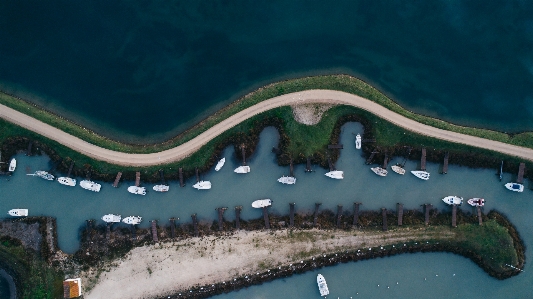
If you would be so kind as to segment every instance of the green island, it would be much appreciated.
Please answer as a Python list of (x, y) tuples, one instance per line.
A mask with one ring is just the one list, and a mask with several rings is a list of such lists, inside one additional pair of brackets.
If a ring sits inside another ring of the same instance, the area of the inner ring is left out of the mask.
[[(291, 159), (296, 163), (305, 163), (307, 157), (323, 167), (327, 166), (326, 150), (328, 145), (337, 143), (342, 125), (350, 121), (361, 122), (365, 128), (364, 139), (375, 139), (375, 143), (365, 143), (362, 148), (367, 156), (377, 147), (381, 150), (375, 159), (382, 159), (382, 153), (407, 157), (406, 147), (430, 149), (427, 161), (440, 161), (445, 152), (449, 152), (453, 163), (474, 167), (496, 168), (502, 160), (506, 160), (505, 171), (515, 172), (520, 162), (518, 158), (487, 150), (440, 140), (410, 132), (361, 109), (339, 105), (326, 110), (318, 124), (310, 126), (295, 121), (291, 107), (276, 108), (253, 117), (218, 136), (194, 154), (179, 162), (142, 168), (114, 165), (87, 157), (63, 145), (1, 119), (0, 142), (3, 160), (26, 147), (33, 141), (35, 153), (43, 152), (60, 163), (60, 169), (67, 169), (71, 161), (75, 162), (74, 175), (83, 175), (90, 169), (94, 179), (111, 181), (120, 170), (126, 179), (133, 179), (135, 171), (141, 171), (145, 180), (158, 180), (158, 170), (163, 168), (167, 179), (177, 179), (176, 168), (182, 167), (186, 176), (192, 176), (196, 167), (204, 171), (215, 165), (216, 155), (229, 145), (240, 146), (244, 144), (248, 155), (253, 153), (261, 131), (268, 126), (275, 126), (280, 133), (278, 160), (279, 165), (287, 165)], [(524, 246), (516, 229), (503, 215), (493, 211), (483, 216), (483, 225), (477, 225), (477, 217), (459, 212), (457, 228), (450, 227), (451, 215), (433, 211), (430, 225), (425, 225), (422, 213), (416, 210), (406, 213), (403, 226), (395, 226), (395, 213), (388, 213), (389, 231), (381, 231), (381, 213), (371, 212), (360, 216), (360, 226), (338, 229), (334, 227), (333, 212), (325, 210), (320, 215), (319, 230), (309, 227), (311, 215), (297, 215), (295, 229), (273, 228), (274, 234), (281, 234), (277, 240), (297, 244), (313, 244), (328, 241), (373, 236), (376, 241), (361, 242), (354, 246), (324, 246), (317, 249), (293, 252), (280, 261), (264, 260), (253, 265), (247, 273), (233, 273), (234, 285), (224, 285), (219, 281), (183, 286), (183, 290), (193, 288), (195, 298), (199, 298), (337, 263), (393, 255), (406, 252), (453, 252), (470, 258), (490, 275), (502, 279), (519, 274), (519, 270), (525, 262)], [(168, 227), (158, 226), (158, 232), (162, 236), (159, 245), (151, 245), (150, 234), (147, 229), (137, 229), (137, 238), (132, 240), (127, 231), (116, 231), (112, 242), (106, 242), (105, 227), (94, 227), (83, 237), (80, 250), (75, 255), (65, 255), (57, 249), (55, 229), (48, 229), (50, 219), (44, 217), (20, 220), (27, 225), (37, 222), (40, 238), (39, 248), (33, 248), (22, 241), (25, 231), (7, 234), (4, 228), (9, 221), (4, 221), (0, 227), (0, 266), (14, 276), (19, 298), (59, 298), (62, 291), (60, 281), (67, 276), (82, 274), (88, 283), (87, 288), (97, 290), (99, 279), (108, 271), (118, 271), (116, 261), (123, 259), (139, 250), (165, 250), (176, 251), (201, 245), (201, 241), (192, 237), (192, 224), (179, 227), (177, 243), (169, 238)], [(175, 138), (159, 144), (131, 145), (113, 141), (29, 103), (5, 94), (0, 94), (0, 103), (24, 113), (98, 146), (127, 153), (149, 153), (164, 150), (185, 143), (227, 117), (259, 102), (279, 95), (311, 89), (328, 89), (344, 91), (370, 99), (389, 109), (416, 121), (443, 129), (533, 149), (533, 131), (512, 135), (489, 130), (464, 127), (407, 111), (361, 80), (345, 75), (300, 78), (271, 84), (239, 99)], [(209, 240), (217, 244), (232, 236), (243, 237), (230, 229), (222, 233), (216, 232), (216, 221), (211, 225), (200, 226), (200, 240)], [(263, 232), (263, 238), (255, 238), (242, 246), (263, 246), (272, 234), (264, 232), (260, 219), (244, 222), (242, 229), (247, 232)], [(288, 221), (288, 216), (273, 215), (270, 222)], [(339, 150), (330, 150), (329, 157), (336, 161)], [(416, 151), (407, 158), (418, 159), (421, 155)], [(193, 295), (180, 295), (175, 298), (192, 298)], [(532, 169), (533, 164), (526, 160), (526, 167)], [(251, 280), (247, 276), (257, 271)], [(233, 227), (231, 222), (224, 227)], [(291, 264), (301, 260), (302, 264)]]

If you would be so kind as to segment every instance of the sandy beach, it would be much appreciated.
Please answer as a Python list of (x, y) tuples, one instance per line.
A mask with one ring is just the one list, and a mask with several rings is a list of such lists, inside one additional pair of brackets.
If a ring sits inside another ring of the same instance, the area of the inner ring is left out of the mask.
[(178, 242), (157, 244), (135, 248), (124, 258), (115, 262), (101, 273), (99, 279), (95, 278), (94, 268), (82, 274), (85, 289), (90, 288), (84, 297), (88, 299), (95, 298), (143, 298), (167, 295), (186, 290), (193, 286), (210, 284), (229, 280), (236, 276), (260, 272), (276, 267), (293, 263), (326, 253), (339, 252), (344, 250), (373, 247), (413, 240), (422, 241), (437, 238), (453, 237), (453, 233), (449, 230), (421, 228), (417, 230), (401, 229), (384, 232), (306, 230), (297, 230), (292, 233), (288, 230), (274, 231), (240, 231), (232, 235), (217, 237), (192, 238)]
[(96, 146), (6, 106), (0, 104), (0, 117), (8, 121), (47, 137), (83, 154), (98, 160), (120, 165), (133, 166), (146, 166), (163, 164), (182, 160), (195, 152), (208, 142), (230, 128), (253, 116), (277, 107), (319, 103), (333, 105), (338, 104), (354, 106), (363, 109), (406, 129), (420, 134), (448, 141), (487, 149), (522, 158), (529, 161), (533, 161), (533, 149), (526, 148), (463, 134), (440, 129), (419, 123), (394, 112), (370, 100), (348, 93), (330, 90), (310, 90), (301, 92), (283, 95), (269, 99), (241, 111), (217, 124), (193, 139), (177, 147), (157, 153), (145, 154), (131, 154), (113, 151)]

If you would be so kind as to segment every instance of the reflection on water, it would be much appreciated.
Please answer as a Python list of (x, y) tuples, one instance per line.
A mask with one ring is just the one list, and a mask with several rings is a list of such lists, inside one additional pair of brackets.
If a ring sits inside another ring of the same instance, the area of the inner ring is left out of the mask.
[[(162, 224), (168, 223), (169, 217), (179, 217), (181, 222), (191, 222), (190, 214), (197, 213), (200, 221), (211, 221), (217, 218), (215, 207), (229, 207), (225, 214), (227, 220), (234, 219), (233, 207), (243, 205), (241, 217), (245, 219), (261, 217), (261, 211), (251, 208), (250, 203), (256, 199), (268, 197), (274, 200), (270, 213), (287, 214), (290, 202), (295, 202), (297, 213), (311, 212), (315, 202), (322, 202), (321, 208), (334, 210), (339, 203), (350, 211), (354, 201), (363, 202), (362, 209), (377, 210), (382, 207), (394, 209), (397, 202), (403, 203), (406, 209), (415, 209), (427, 202), (442, 210), (451, 209), (440, 200), (446, 195), (457, 195), (465, 198), (484, 197), (487, 201), (484, 212), (495, 209), (506, 214), (522, 234), (527, 248), (533, 248), (533, 237), (527, 233), (533, 225), (533, 221), (529, 214), (533, 207), (532, 192), (528, 190), (521, 194), (508, 191), (502, 185), (517, 176), (506, 173), (501, 184), (495, 175), (498, 164), (492, 169), (473, 169), (451, 165), (447, 175), (438, 174), (439, 164), (428, 163), (427, 168), (432, 175), (430, 181), (422, 181), (409, 174), (401, 176), (391, 172), (384, 178), (376, 176), (364, 162), (361, 151), (355, 149), (353, 133), (363, 133), (359, 123), (348, 123), (342, 128), (341, 141), (345, 146), (336, 167), (345, 173), (345, 180), (333, 180), (324, 176), (325, 170), (317, 167), (313, 173), (304, 173), (304, 165), (295, 166), (295, 171), (298, 181), (296, 185), (283, 185), (275, 181), (282, 175), (290, 173), (288, 167), (278, 167), (270, 148), (277, 145), (279, 135), (274, 128), (267, 128), (261, 133), (259, 145), (254, 155), (247, 161), (251, 167), (251, 173), (243, 175), (233, 173), (233, 169), (239, 165), (230, 146), (225, 149), (226, 164), (219, 173), (212, 170), (202, 175), (202, 179), (210, 180), (214, 187), (210, 190), (196, 190), (192, 188), (193, 180), (188, 180), (186, 188), (180, 188), (178, 182), (170, 182), (170, 192), (160, 194), (150, 190), (146, 196), (131, 195), (125, 190), (133, 182), (122, 182), (119, 188), (112, 188), (110, 183), (104, 183), (100, 193), (86, 191), (77, 186), (73, 188), (25, 175), (26, 172), (51, 168), (47, 157), (28, 157), (17, 154), (18, 168), (13, 177), (2, 177), (0, 181), (1, 196), (0, 212), (15, 208), (29, 208), (30, 215), (45, 215), (57, 217), (59, 245), (62, 250), (71, 253), (77, 249), (79, 242), (79, 229), (88, 218), (100, 219), (103, 214), (142, 215), (145, 222), (140, 226), (148, 227), (148, 220), (156, 219)], [(493, 280), (469, 260), (449, 254), (415, 254), (329, 267), (319, 271), (325, 275), (333, 295), (348, 298), (358, 292), (366, 297), (431, 297), (440, 298), (459, 297), (478, 298), (509, 294), (524, 297), (531, 280), (529, 262), (521, 275), (504, 281)], [(254, 287), (225, 296), (228, 298), (293, 298), (309, 298), (318, 294), (315, 281), (316, 273), (309, 273)], [(418, 161), (407, 161), (406, 170), (415, 170)], [(533, 257), (528, 249), (525, 259), (529, 260)], [(462, 205), (462, 210), (471, 211), (468, 205)], [(389, 165), (400, 161), (396, 158)]]

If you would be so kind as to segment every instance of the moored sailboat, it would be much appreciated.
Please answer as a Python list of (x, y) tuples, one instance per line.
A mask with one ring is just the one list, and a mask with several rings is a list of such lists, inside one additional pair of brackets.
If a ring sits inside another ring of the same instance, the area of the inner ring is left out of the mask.
[(448, 196), (442, 199), (446, 204), (451, 205), (461, 205), (463, 200), (463, 198), (462, 197), (452, 196)]
[(405, 170), (404, 168), (399, 165), (395, 165), (391, 166), (391, 169), (396, 173), (402, 175), (404, 175), (406, 171)]
[(82, 187), (84, 189), (96, 192), (99, 192), (101, 188), (101, 185), (92, 181), (87, 180), (83, 180), (81, 181), (80, 182), (80, 187)]
[(380, 167), (375, 167), (370, 169), (372, 170), (372, 171), (379, 176), (385, 177), (386, 175), (387, 177), (388, 171)]
[(57, 178), (57, 180), (60, 184), (68, 186), (75, 186), (76, 184), (76, 179), (75, 179), (68, 177), (61, 177)]
[(331, 171), (325, 174), (327, 176), (334, 179), (343, 179), (343, 171), (333, 170), (335, 171)]
[(35, 173), (31, 174), (26, 174), (32, 176), (36, 176), (50, 181), (54, 180), (55, 177), (51, 174), (45, 171), (35, 171)]
[(220, 159), (215, 167), (215, 171), (218, 171), (224, 166), (225, 162), (225, 158), (221, 158), (223, 159)]
[(412, 174), (419, 178), (423, 180), (429, 180), (430, 174), (429, 172), (423, 171), (411, 171)]

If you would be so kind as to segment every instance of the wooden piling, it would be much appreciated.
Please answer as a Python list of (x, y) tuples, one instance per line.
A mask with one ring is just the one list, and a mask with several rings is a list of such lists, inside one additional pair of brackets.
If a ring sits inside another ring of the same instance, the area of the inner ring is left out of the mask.
[(291, 203), (289, 204), (290, 206), (290, 227), (294, 227), (294, 221), (295, 207), (295, 203)]
[(152, 220), (151, 223), (151, 230), (152, 234), (153, 242), (158, 242), (157, 229), (157, 222), (156, 220)]
[(237, 206), (235, 207), (236, 219), (236, 229), (239, 230), (240, 228), (240, 213), (242, 209), (242, 206)]
[(337, 219), (336, 224), (337, 228), (340, 228), (341, 227), (341, 223), (343, 207), (342, 205), (338, 205), (337, 208), (337, 217), (336, 217)]
[(387, 225), (387, 219), (386, 208), (381, 208), (382, 216), (382, 226), (383, 224), (382, 229), (383, 231), (387, 231), (388, 230)]
[(130, 229), (131, 231), (131, 237), (132, 239), (136, 239), (137, 235), (136, 237), (136, 229), (135, 225), (131, 225)]
[(385, 154), (385, 158), (384, 159), (382, 168), (385, 169), (387, 169), (388, 161), (388, 154)]
[(523, 182), (523, 178), (525, 170), (525, 162), (524, 164), (523, 162), (519, 164), (519, 170), (517, 178), (517, 183), (518, 183), (522, 184)]
[(68, 171), (67, 177), (68, 177), (70, 178), (72, 170), (74, 165), (74, 161), (72, 161)]
[(122, 175), (122, 172), (118, 172), (114, 182), (113, 185), (113, 187), (117, 188), (118, 186), (118, 184)]
[(192, 214), (191, 217), (193, 222), (194, 236), (197, 237), (199, 236), (198, 225), (197, 218), (197, 214), (195, 213), (196, 214)]
[(161, 181), (161, 184), (165, 184), (164, 173), (162, 169), (160, 169), (159, 172), (160, 177)]
[(399, 203), (397, 203), (397, 212), (398, 222), (398, 226), (402, 226), (403, 224), (403, 204)]
[(307, 157), (306, 168), (305, 172), (306, 170), (306, 172), (310, 172), (312, 171), (311, 166), (311, 161), (310, 157)]
[(478, 221), (479, 225), (482, 225), (482, 217), (481, 208), (478, 206), (476, 207), (477, 211)]
[(219, 207), (221, 208), (217, 208), (218, 214), (218, 225), (219, 231), (221, 231), (223, 230), (223, 226), (224, 222), (223, 215), (225, 211), (228, 208), (224, 207)]
[(430, 204), (424, 204), (425, 212), (425, 225), (429, 225), (429, 217), (430, 211), (432, 207), (432, 205)]
[(174, 239), (175, 237), (175, 230), (176, 226), (175, 222), (176, 218), (173, 217), (169, 219), (170, 223), (171, 231), (171, 238)]
[(266, 229), (270, 229), (270, 225), (268, 215), (267, 207), (263, 207), (262, 210), (265, 223), (265, 227)]
[(29, 141), (28, 147), (27, 149), (26, 156), (30, 156), (32, 155), (32, 151), (30, 150), (32, 150), (32, 146), (33, 142), (31, 141)]
[(452, 208), (452, 227), (456, 227), (457, 225), (456, 226), (457, 205), (453, 205)]
[(200, 181), (199, 170), (197, 167), (195, 170), (197, 183), (198, 182)]
[(355, 228), (358, 224), (359, 207), (362, 204), (360, 203), (354, 203), (354, 212), (353, 221), (353, 225)]
[(135, 186), (137, 186), (137, 188), (140, 184), (140, 172), (136, 172)]
[(442, 172), (443, 174), (447, 174), (448, 169), (449, 153), (450, 152), (446, 152), (444, 158), (443, 170)]
[(290, 176), (293, 177), (294, 177), (294, 171), (293, 160), (291, 157), (290, 162)]
[(422, 148), (421, 163), (421, 170), (424, 171), (426, 170), (426, 148)]
[(245, 148), (245, 147), (243, 144), (241, 147), (241, 152), (243, 160), (243, 166), (247, 165), (246, 164)]
[(111, 230), (110, 230), (112, 223), (107, 223), (106, 226), (106, 240), (110, 241), (108, 240), (110, 240)]
[(186, 185), (184, 184), (183, 171), (181, 167), (180, 167), (178, 172), (180, 184), (180, 187), (184, 187)]
[(317, 222), (318, 218), (319, 206), (322, 204), (320, 203), (315, 203), (315, 208), (314, 215), (313, 226), (315, 227), (317, 226)]

